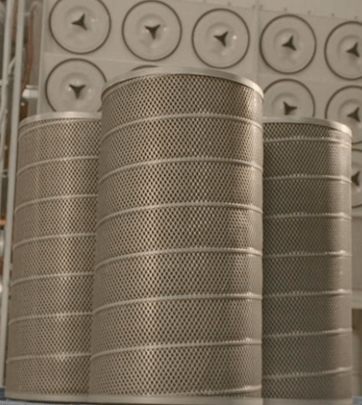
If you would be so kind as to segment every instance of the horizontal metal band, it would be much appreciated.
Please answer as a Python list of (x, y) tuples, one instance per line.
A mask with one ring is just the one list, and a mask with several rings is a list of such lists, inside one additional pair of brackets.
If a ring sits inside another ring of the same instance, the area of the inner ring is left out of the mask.
[(262, 295), (260, 295), (249, 293), (251, 294), (201, 294), (197, 295), (195, 294), (175, 296), (154, 297), (137, 299), (118, 302), (102, 306), (98, 308), (93, 311), (93, 315), (97, 314), (104, 311), (124, 306), (147, 303), (156, 303), (170, 301), (209, 300), (249, 300), (262, 301)]
[(172, 344), (156, 345), (148, 346), (130, 347), (111, 350), (99, 352), (92, 356), (91, 355), (91, 360), (96, 359), (94, 358), (102, 357), (114, 354), (129, 352), (134, 352), (145, 351), (154, 350), (152, 351), (182, 348), (196, 348), (215, 347), (230, 346), (228, 347), (237, 346), (262, 346), (262, 340), (246, 339), (247, 340), (239, 341), (217, 342), (205, 342), (199, 343), (199, 342)]
[(39, 404), (33, 402), (32, 405), (44, 405), (45, 402), (49, 403), (52, 402), (69, 403), (67, 402), (76, 403), (79, 405), (82, 403), (86, 404), (88, 400), (88, 397), (86, 393), (77, 395), (65, 395), (37, 394), (19, 393), (13, 392), (6, 390), (5, 394), (8, 399), (18, 400), (22, 401), (21, 403), (17, 402), (12, 402), (12, 405), (25, 405), (24, 402), (31, 401), (39, 401), (43, 402)]
[(40, 121), (49, 120), (48, 123), (37, 126), (37, 128), (44, 126), (48, 126), (53, 123), (52, 121), (57, 124), (62, 123), (63, 120), (85, 121), (89, 120), (90, 121), (98, 121), (102, 118), (100, 113), (76, 112), (47, 112), (49, 113), (44, 113), (33, 115), (22, 120), (19, 127), (20, 129), (27, 125)]
[(263, 405), (263, 399), (258, 398), (229, 397), (226, 395), (234, 395), (261, 391), (262, 387), (260, 386), (256, 386), (254, 387), (247, 387), (240, 389), (217, 391), (213, 391), (193, 393), (186, 393), (170, 396), (148, 396), (102, 395), (89, 395), (88, 402), (104, 404), (108, 403), (125, 404), (159, 405)]
[(273, 294), (265, 295), (264, 294), (263, 299), (285, 298), (311, 297), (316, 296), (325, 296), (346, 295), (352, 295), (352, 290), (347, 290), (342, 289), (338, 290), (331, 291), (313, 292), (297, 292)]
[(10, 320), (9, 322), (9, 326), (15, 323), (28, 321), (42, 319), (64, 318), (79, 317), (87, 317), (92, 316), (92, 312), (75, 312), (73, 313), (61, 313), (55, 314), (35, 315), (30, 316), (15, 318)]
[(258, 213), (261, 215), (263, 214), (263, 210), (255, 206), (243, 204), (229, 203), (205, 202), (186, 202), (182, 203), (174, 203), (146, 206), (138, 207), (124, 210), (113, 213), (104, 217), (96, 224), (96, 230), (100, 225), (109, 220), (118, 217), (131, 213), (148, 211), (165, 209), (170, 208), (182, 208), (187, 207), (191, 208), (196, 207), (202, 207), (221, 208), (243, 210), (248, 211), (252, 211)]
[(351, 179), (344, 176), (321, 175), (288, 175), (290, 176), (286, 176), (264, 177), (264, 182), (267, 181), (292, 180), (335, 180), (351, 184)]
[(258, 171), (263, 172), (263, 168), (255, 163), (238, 160), (232, 159), (217, 158), (203, 157), (191, 157), (187, 158), (174, 158), (142, 162), (120, 167), (108, 173), (98, 180), (101, 185), (107, 178), (112, 176), (118, 173), (140, 167), (155, 166), (173, 163), (186, 163), (190, 162), (203, 163), (222, 163), (243, 166), (254, 168)]
[(61, 353), (63, 354), (58, 354), (38, 355), (32, 355), (24, 356), (12, 357), (8, 358), (6, 362), (7, 364), (20, 361), (38, 359), (62, 359), (82, 357), (90, 357), (92, 353)]
[(264, 144), (282, 143), (293, 142), (297, 142), (301, 141), (306, 142), (314, 142), (331, 143), (335, 143), (341, 145), (350, 149), (351, 147), (351, 143), (348, 143), (341, 140), (336, 139), (324, 138), (318, 138), (303, 137), (299, 138), (287, 138), (269, 139), (271, 140), (266, 139), (264, 140)]
[(353, 216), (342, 213), (322, 213), (314, 214), (316, 213), (310, 214), (304, 213), (300, 214), (298, 213), (295, 213), (291, 214), (283, 214), (267, 215), (263, 218), (267, 220), (272, 219), (288, 219), (309, 218), (338, 218), (342, 219), (351, 220)]
[(121, 130), (132, 126), (151, 122), (151, 123), (155, 122), (182, 119), (187, 118), (194, 119), (192, 118), (213, 119), (219, 119), (244, 123), (249, 125), (254, 126), (263, 131), (263, 126), (256, 122), (249, 119), (243, 117), (226, 115), (220, 114), (204, 113), (190, 113), (186, 114), (180, 114), (162, 115), (154, 117), (149, 117), (140, 119), (125, 123), (121, 125), (116, 126), (109, 131), (103, 134), (101, 138), (100, 143), (101, 143), (107, 138), (119, 130)]
[(263, 335), (263, 340), (269, 339), (274, 340), (272, 339), (294, 338), (301, 338), (306, 337), (321, 336), (336, 335), (349, 334), (353, 332), (352, 328), (340, 328), (338, 329), (330, 330), (318, 332), (303, 332), (293, 333), (277, 334)]
[(351, 367), (342, 367), (332, 370), (327, 370), (322, 372), (300, 373), (296, 374), (274, 375), (265, 375), (263, 376), (263, 380), (275, 380), (292, 379), (315, 377), (322, 377), (330, 375), (335, 375), (340, 374), (347, 373), (351, 372), (353, 368)]
[(313, 257), (352, 257), (352, 254), (348, 252), (344, 251), (339, 251), (335, 252), (314, 253), (298, 253), (280, 254), (268, 255), (264, 255), (264, 259), (285, 258), (292, 258)]
[(37, 204), (44, 202), (58, 201), (82, 199), (96, 199), (98, 198), (98, 194), (86, 194), (82, 195), (66, 195), (50, 197), (33, 200), (27, 202), (19, 205), (20, 206), (17, 206), (14, 212), (15, 214), (20, 210), (25, 207), (32, 205)]
[(332, 399), (318, 400), (311, 400), (307, 399), (303, 400), (289, 399), (276, 399), (264, 398), (264, 405), (352, 405), (352, 398), (346, 399), (340, 399), (336, 400)]
[(13, 249), (14, 250), (19, 247), (23, 245), (47, 240), (64, 239), (78, 238), (89, 237), (96, 237), (96, 233), (86, 233), (82, 234), (72, 234), (54, 235), (35, 238), (27, 239), (20, 242), (16, 244), (14, 244)]
[(262, 257), (262, 252), (251, 248), (249, 249), (225, 248), (186, 248), (182, 249), (173, 249), (152, 251), (136, 253), (114, 257), (106, 260), (99, 263), (95, 266), (95, 271), (104, 266), (118, 261), (125, 260), (131, 258), (136, 258), (152, 256), (161, 255), (168, 255), (188, 253), (218, 253), (237, 254), (241, 254), (253, 256), (257, 256)]
[(26, 278), (17, 279), (16, 281), (11, 282), (11, 287), (13, 287), (19, 284), (35, 281), (44, 280), (48, 280), (66, 277), (67, 278), (88, 277), (94, 277), (94, 272), (85, 272), (81, 273), (61, 273), (48, 275), (38, 276), (34, 276)]
[(69, 157), (63, 158), (51, 159), (40, 161), (35, 162), (31, 164), (27, 165), (23, 167), (17, 172), (17, 176), (19, 176), (25, 171), (31, 168), (49, 164), (54, 163), (64, 163), (76, 161), (94, 160), (98, 160), (99, 158), (98, 156), (90, 155), (88, 156)]

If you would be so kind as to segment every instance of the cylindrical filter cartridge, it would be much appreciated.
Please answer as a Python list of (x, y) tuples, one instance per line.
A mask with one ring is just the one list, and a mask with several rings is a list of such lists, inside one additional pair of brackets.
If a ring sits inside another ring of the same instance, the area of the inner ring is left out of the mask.
[(226, 73), (193, 69), (157, 68), (135, 71), (110, 83), (103, 94), (103, 104), (94, 307), (92, 346), (90, 402), (125, 402), (190, 403), (194, 397), (208, 396), (207, 403), (213, 403), (213, 397), (261, 397), (262, 189), (262, 92), (254, 83)]
[(86, 401), (89, 383), (92, 294), (94, 274), (95, 238), (100, 120), (100, 115), (80, 113), (51, 113), (27, 118), (20, 127), (14, 241), (14, 255), (12, 276), (8, 349), (6, 375), (6, 397), (29, 401)]
[(351, 388), (351, 210), (351, 132), (345, 125), (317, 119), (266, 119), (264, 124), (265, 154), (264, 181), (264, 278), (263, 313), (263, 395), (267, 404), (291, 404), (311, 404), (313, 400), (327, 400), (329, 404), (347, 404), (352, 397)]

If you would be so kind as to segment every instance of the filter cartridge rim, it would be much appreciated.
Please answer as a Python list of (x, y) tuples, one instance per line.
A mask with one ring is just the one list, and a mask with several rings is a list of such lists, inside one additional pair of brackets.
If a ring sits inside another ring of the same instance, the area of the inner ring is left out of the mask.
[(220, 71), (215, 69), (203, 68), (175, 67), (144, 67), (146, 68), (131, 71), (116, 77), (106, 83), (102, 93), (102, 99), (107, 90), (116, 85), (125, 82), (129, 80), (148, 76), (171, 75), (191, 75), (212, 77), (232, 81), (236, 83), (241, 84), (255, 91), (264, 99), (264, 92), (260, 86), (251, 80), (239, 76), (229, 72)]
[(352, 130), (346, 125), (332, 120), (310, 117), (264, 117), (263, 124), (286, 124), (290, 123), (299, 124), (310, 124), (335, 129), (344, 133), (352, 138)]
[(68, 112), (51, 112), (38, 114), (30, 116), (24, 119), (20, 122), (19, 129), (23, 128), (25, 126), (38, 121), (49, 120), (65, 119), (88, 120), (101, 120), (101, 113), (97, 113), (77, 112), (70, 111)]

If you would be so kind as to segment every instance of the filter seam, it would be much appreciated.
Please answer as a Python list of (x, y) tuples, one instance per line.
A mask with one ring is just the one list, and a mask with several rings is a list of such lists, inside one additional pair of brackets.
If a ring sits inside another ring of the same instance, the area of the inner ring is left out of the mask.
[(14, 362), (27, 360), (40, 359), (44, 359), (69, 358), (67, 359), (82, 357), (90, 357), (92, 353), (84, 352), (85, 353), (81, 352), (77, 353), (65, 353), (59, 354), (39, 355), (31, 355), (23, 356), (11, 357), (7, 359), (6, 363), (8, 364)]
[(92, 316), (92, 312), (74, 312), (72, 313), (58, 313), (38, 315), (34, 315), (15, 318), (10, 320), (9, 325), (11, 325), (15, 323), (34, 320), (41, 319), (63, 318), (75, 317)]
[(52, 163), (63, 163), (77, 161), (86, 161), (97, 160), (98, 162), (99, 156), (91, 155), (90, 155), (88, 156), (82, 156), (68, 157), (52, 159), (49, 159), (35, 162), (22, 167), (17, 173), (17, 177), (19, 176), (25, 171), (31, 168), (40, 166)]
[(243, 300), (262, 301), (262, 295), (255, 294), (249, 293), (251, 294), (197, 294), (199, 295), (194, 294), (174, 296), (154, 297), (144, 298), (129, 300), (120, 301), (115, 303), (105, 305), (98, 308), (93, 311), (93, 315), (97, 315), (100, 311), (101, 312), (120, 307), (132, 305), (136, 304), (151, 303), (155, 303), (171, 301), (180, 301), (203, 300), (232, 300), (236, 299)]
[(326, 137), (320, 138), (300, 137), (302, 138), (287, 138), (269, 139), (271, 140), (266, 139), (264, 140), (264, 144), (268, 144), (290, 142), (297, 142), (301, 141), (306, 142), (316, 142), (329, 143), (333, 143), (344, 146), (344, 147), (351, 148), (351, 143), (346, 142), (342, 140), (325, 138)]
[(287, 379), (300, 378), (317, 377), (340, 374), (346, 373), (352, 371), (352, 367), (342, 367), (332, 370), (328, 370), (321, 372), (316, 372), (292, 374), (276, 375), (265, 375), (263, 376), (263, 380), (280, 380)]
[(259, 346), (262, 344), (262, 340), (252, 339), (243, 339), (245, 340), (237, 341), (215, 342), (203, 342), (181, 343), (158, 345), (140, 346), (123, 348), (104, 351), (99, 352), (91, 356), (91, 361), (96, 358), (110, 355), (115, 354), (131, 352), (143, 351), (152, 350), (162, 350), (182, 348), (202, 348), (206, 347), (235, 346)]
[(61, 239), (77, 238), (88, 237), (94, 237), (97, 235), (94, 233), (84, 233), (80, 234), (69, 234), (53, 235), (41, 237), (26, 239), (13, 245), (13, 250), (23, 245), (28, 244), (35, 242), (48, 240)]
[(269, 255), (267, 254), (263, 255), (264, 259), (285, 258), (292, 258), (313, 257), (352, 257), (352, 254), (349, 253), (345, 251), (341, 251), (337, 252), (333, 252), (313, 253), (300, 253), (296, 252), (283, 254), (273, 254)]
[(326, 296), (331, 295), (329, 296), (338, 295), (351, 295), (353, 290), (349, 290), (341, 289), (339, 290), (330, 291), (314, 292), (307, 292), (287, 293), (273, 294), (269, 294), (263, 295), (264, 300), (265, 299), (284, 298), (290, 297), (291, 298), (305, 297), (320, 296)]
[(187, 113), (185, 114), (175, 114), (151, 117), (144, 118), (124, 123), (115, 127), (111, 130), (102, 135), (100, 142), (101, 144), (107, 138), (116, 132), (116, 131), (124, 129), (128, 127), (145, 123), (163, 121), (186, 118), (217, 119), (229, 120), (239, 122), (245, 123), (255, 127), (263, 131), (263, 125), (257, 122), (250, 119), (238, 116), (227, 115), (221, 114), (203, 113)]
[(204, 157), (190, 157), (186, 158), (175, 158), (163, 159), (148, 161), (144, 161), (123, 166), (117, 168), (107, 173), (100, 178), (98, 182), (99, 185), (109, 178), (116, 174), (120, 173), (124, 171), (150, 166), (154, 166), (163, 165), (174, 163), (188, 163), (192, 162), (199, 163), (221, 163), (237, 165), (241, 166), (250, 167), (262, 173), (263, 169), (261, 166), (251, 162), (243, 161), (235, 159), (218, 158)]
[(187, 253), (229, 253), (231, 254), (240, 253), (251, 256), (256, 256), (261, 257), (263, 252), (253, 249), (248, 249), (226, 248), (186, 248), (184, 249), (176, 249), (160, 250), (144, 252), (135, 253), (118, 256), (108, 259), (99, 263), (94, 267), (96, 272), (99, 268), (111, 263), (116, 262), (120, 260), (126, 260), (130, 258), (137, 258), (150, 256), (161, 255), (169, 255)]
[(300, 338), (312, 336), (317, 336), (332, 335), (337, 334), (335, 335), (349, 334), (352, 332), (352, 328), (340, 328), (338, 329), (330, 330), (318, 332), (300, 332), (296, 333), (274, 334), (267, 334), (263, 335), (263, 340), (266, 339), (273, 339), (292, 338)]
[(34, 281), (40, 280), (44, 280), (60, 278), (67, 277), (71, 278), (80, 277), (94, 276), (94, 272), (84, 272), (80, 273), (66, 273), (47, 275), (39, 276), (35, 276), (24, 278), (17, 279), (11, 283), (12, 288), (13, 287), (19, 284)]
[(50, 197), (42, 198), (28, 201), (17, 206), (14, 212), (15, 214), (19, 211), (25, 207), (36, 204), (45, 202), (70, 200), (83, 199), (93, 199), (98, 198), (98, 194), (80, 194), (78, 195), (65, 195)]
[(270, 177), (266, 176), (264, 177), (264, 181), (270, 181), (289, 180), (333, 180), (340, 181), (346, 183), (351, 184), (351, 180), (348, 178), (344, 176), (322, 175), (290, 175), (286, 176), (276, 176)]
[(310, 218), (338, 218), (342, 219), (351, 220), (353, 216), (342, 213), (319, 213), (317, 214), (313, 213), (309, 214), (305, 213), (294, 213), (292, 214), (282, 214), (266, 215), (265, 214), (264, 219), (268, 220), (273, 219), (289, 219)]
[(226, 208), (230, 209), (235, 208), (239, 210), (251, 211), (258, 213), (262, 215), (263, 211), (259, 208), (255, 206), (243, 204), (231, 203), (195, 202), (187, 202), (183, 203), (175, 203), (154, 205), (132, 208), (115, 212), (104, 217), (99, 221), (97, 222), (96, 229), (97, 229), (105, 222), (111, 219), (125, 215), (129, 213), (141, 212), (150, 210), (159, 210), (169, 208), (176, 208), (191, 207), (189, 208), (198, 207), (207, 207)]

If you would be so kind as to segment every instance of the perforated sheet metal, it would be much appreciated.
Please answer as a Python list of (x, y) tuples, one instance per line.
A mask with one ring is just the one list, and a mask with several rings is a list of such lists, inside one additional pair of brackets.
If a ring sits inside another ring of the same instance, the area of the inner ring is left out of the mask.
[(261, 397), (262, 203), (262, 176), (263, 154), (261, 121), (263, 100), (256, 91), (240, 83), (204, 75), (166, 73), (155, 75), (151, 74), (118, 83), (106, 90), (103, 97), (102, 138), (101, 142), (95, 292), (93, 307), (93, 322), (90, 399), (120, 402), (131, 396), (133, 402), (144, 396), (212, 396)]
[(108, 88), (103, 95), (102, 116), (103, 126), (101, 131), (105, 134), (119, 126), (153, 118), (157, 118), (184, 115), (188, 118), (207, 118), (207, 116), (215, 116), (234, 117), (243, 118), (260, 124), (263, 112), (262, 107), (263, 100), (259, 93), (252, 88), (233, 81), (220, 78), (188, 74), (165, 74), (158, 75), (148, 75), (120, 82)]
[(352, 358), (351, 347), (351, 196), (350, 183), (351, 167), (350, 134), (331, 128), (329, 124), (294, 121), (275, 121), (264, 124), (265, 150), (264, 193), (264, 289), (263, 312), (263, 394), (265, 398), (304, 400), (340, 400), (352, 398), (351, 385)]
[(90, 364), (92, 308), (92, 295), (94, 272), (96, 213), (100, 127), (100, 116), (81, 116), (66, 113), (40, 117), (22, 126), (19, 135), (19, 146), (17, 188), (15, 214), (14, 244), (9, 331), (9, 343), (6, 374), (6, 394), (10, 398), (49, 401), (85, 401), (88, 393)]

